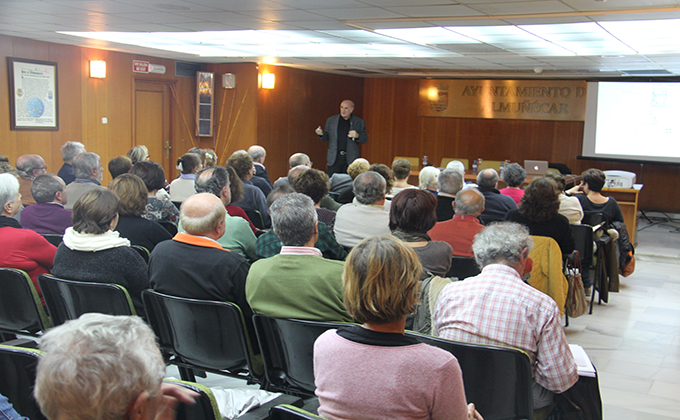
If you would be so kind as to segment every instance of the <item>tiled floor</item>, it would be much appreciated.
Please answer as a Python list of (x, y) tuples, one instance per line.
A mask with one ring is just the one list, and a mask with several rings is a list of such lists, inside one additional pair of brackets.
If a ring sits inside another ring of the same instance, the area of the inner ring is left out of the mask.
[(570, 319), (570, 326), (565, 329), (569, 342), (578, 344), (584, 347), (598, 370), (605, 420), (660, 419), (680, 419), (680, 229), (680, 223), (663, 223), (651, 224), (641, 218), (639, 225), (635, 272), (627, 278), (621, 280), (621, 291), (610, 295), (609, 303), (595, 306), (593, 315), (584, 315), (576, 319)]
[[(565, 329), (569, 342), (583, 346), (591, 358), (598, 371), (605, 420), (649, 420), (680, 419), (680, 223), (652, 224), (641, 218), (639, 225), (638, 244), (636, 251), (636, 270), (630, 277), (621, 280), (621, 292), (610, 294), (609, 304), (595, 305), (593, 315), (586, 315), (570, 320), (570, 326)], [(237, 387), (243, 386), (243, 381), (225, 379), (215, 375), (208, 375), (208, 379), (197, 378), (208, 386)], [(176, 370), (170, 366), (167, 373), (177, 376)]]

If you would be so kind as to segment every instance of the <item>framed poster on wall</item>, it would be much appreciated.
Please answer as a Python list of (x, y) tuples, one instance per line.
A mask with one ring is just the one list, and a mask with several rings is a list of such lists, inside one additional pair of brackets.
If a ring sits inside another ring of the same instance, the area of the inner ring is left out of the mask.
[(214, 74), (209, 72), (197, 72), (197, 105), (196, 120), (197, 134), (199, 136), (213, 136), (213, 125), (214, 85)]
[(10, 106), (10, 129), (15, 130), (58, 130), (58, 102), (57, 79), (57, 63), (19, 58), (8, 57), (8, 67)]

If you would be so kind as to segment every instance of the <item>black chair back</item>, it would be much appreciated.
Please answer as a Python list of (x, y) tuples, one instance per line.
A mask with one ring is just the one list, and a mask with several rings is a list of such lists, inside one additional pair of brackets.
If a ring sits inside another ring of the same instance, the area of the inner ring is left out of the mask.
[(520, 350), (512, 348), (457, 342), (407, 331), (406, 334), (415, 338), (423, 343), (441, 348), (449, 352), (455, 356), (461, 368), (467, 401), (475, 404), (476, 408), (485, 420), (508, 419), (533, 419), (533, 382), (529, 355)]
[(293, 395), (313, 396), (315, 390), (313, 366), (313, 346), (317, 338), (324, 332), (348, 324), (338, 323), (274, 318), (255, 313), (253, 320), (264, 364), (264, 369), (267, 382), (267, 390), (287, 393)]
[(0, 268), (0, 331), (11, 334), (24, 334), (34, 336), (52, 326), (50, 319), (44, 311), (37, 292), (30, 277), (22, 270), (7, 268)]
[[(240, 308), (233, 303), (191, 299), (166, 295), (152, 290), (144, 290), (142, 296), (148, 321), (158, 338), (162, 349), (172, 354), (176, 358), (172, 362), (179, 366), (199, 369), (256, 382), (262, 371), (261, 363), (255, 358)], [(189, 369), (180, 369), (183, 380), (191, 380), (193, 375)]]
[(0, 345), (0, 385), (0, 393), (9, 399), (14, 408), (21, 416), (35, 420), (46, 420), (46, 417), (42, 414), (36, 401), (33, 396), (33, 390), (35, 382), (37, 364), (41, 354), (39, 350)]
[(475, 276), (481, 273), (481, 270), (478, 265), (474, 257), (453, 256), (451, 266), (446, 276), (447, 277), (456, 277), (460, 280)]
[(323, 418), (311, 413), (306, 411), (300, 408), (287, 404), (280, 405), (274, 406), (269, 410), (269, 420), (318, 420)]
[(131, 245), (130, 248), (131, 248), (137, 252), (144, 260), (148, 265), (150, 254), (148, 250), (144, 247), (139, 245)]
[(583, 224), (578, 225), (572, 224), (570, 226), (574, 239), (575, 249), (578, 253), (578, 256), (584, 269), (591, 266), (593, 259), (593, 231), (591, 226)]
[(600, 212), (595, 213), (584, 213), (584, 216), (582, 220), (582, 224), (584, 224), (592, 226), (596, 226), (604, 222), (604, 227), (605, 229), (609, 228), (610, 221), (607, 216)]
[(63, 240), (63, 235), (57, 234), (41, 234), (48, 242), (57, 247), (59, 246), (59, 245)]
[(179, 403), (176, 409), (175, 420), (222, 420), (215, 398), (210, 388), (194, 382), (180, 381), (165, 379), (163, 382), (175, 384), (193, 391), (200, 395), (195, 400), (195, 404), (191, 404)]
[(243, 209), (250, 220), (253, 224), (253, 225), (259, 229), (265, 229), (265, 224), (262, 215), (258, 210), (250, 209)]
[(137, 315), (127, 290), (122, 286), (115, 284), (84, 282), (62, 279), (49, 275), (38, 275), (38, 281), (49, 313), (55, 326), (60, 325), (69, 320), (76, 319), (84, 313), (100, 313), (112, 315)]
[(178, 232), (178, 228), (176, 224), (169, 221), (158, 221), (158, 223), (162, 226), (173, 236), (177, 234)]

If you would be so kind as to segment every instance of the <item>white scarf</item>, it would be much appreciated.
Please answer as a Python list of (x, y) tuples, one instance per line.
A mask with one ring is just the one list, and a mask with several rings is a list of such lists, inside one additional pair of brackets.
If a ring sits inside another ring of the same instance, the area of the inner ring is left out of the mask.
[(93, 252), (124, 246), (130, 246), (130, 242), (128, 239), (119, 237), (119, 232), (110, 230), (102, 234), (94, 234), (80, 233), (74, 230), (72, 227), (67, 228), (63, 237), (63, 242), (69, 249), (79, 251), (89, 251)]

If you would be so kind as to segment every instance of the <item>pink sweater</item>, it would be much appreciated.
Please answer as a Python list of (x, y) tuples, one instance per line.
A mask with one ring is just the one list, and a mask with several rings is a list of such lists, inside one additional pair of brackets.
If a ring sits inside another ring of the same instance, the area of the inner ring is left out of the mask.
[(461, 371), (457, 360), (449, 352), (424, 344), (390, 347), (361, 344), (343, 338), (336, 334), (336, 330), (329, 330), (318, 338), (314, 347), (314, 366), (316, 393), (320, 402), (319, 415), (330, 420), (341, 419), (435, 419), (467, 420), (467, 411)]

